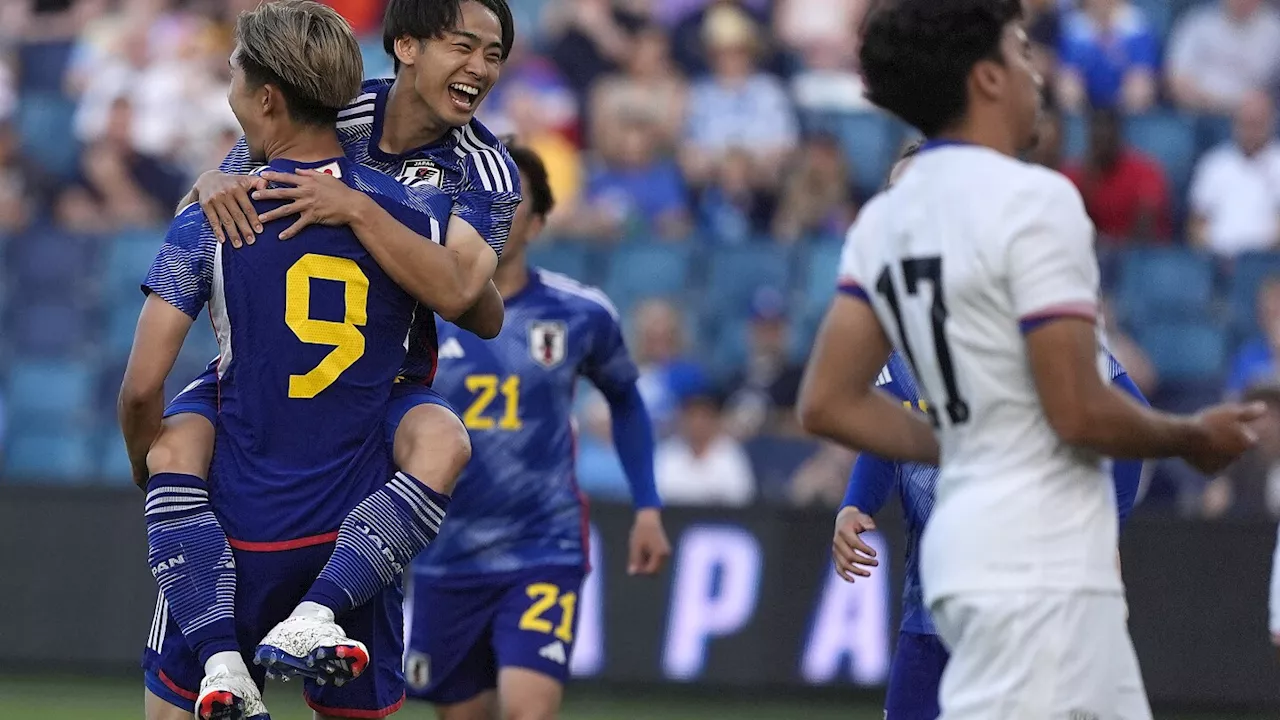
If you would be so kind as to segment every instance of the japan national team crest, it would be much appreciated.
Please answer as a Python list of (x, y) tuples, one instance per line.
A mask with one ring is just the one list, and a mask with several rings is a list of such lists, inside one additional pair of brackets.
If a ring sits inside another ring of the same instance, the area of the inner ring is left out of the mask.
[(558, 321), (538, 321), (530, 323), (528, 335), (531, 357), (536, 362), (545, 368), (552, 368), (563, 362), (566, 356), (567, 336), (567, 329), (565, 323)]
[(440, 188), (442, 173), (441, 169), (430, 159), (423, 158), (407, 160), (403, 163), (402, 169), (398, 179), (403, 184), (419, 184), (423, 182)]

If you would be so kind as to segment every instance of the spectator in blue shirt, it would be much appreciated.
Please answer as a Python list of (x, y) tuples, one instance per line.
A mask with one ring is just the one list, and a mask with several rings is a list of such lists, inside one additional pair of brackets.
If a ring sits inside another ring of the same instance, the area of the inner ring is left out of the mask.
[(1153, 29), (1142, 12), (1125, 0), (1084, 0), (1081, 8), (1068, 14), (1063, 22), (1060, 39), (1060, 68), (1057, 83), (1057, 100), (1065, 111), (1080, 112), (1088, 108), (1115, 108), (1129, 114), (1145, 112), (1156, 100), (1156, 76), (1159, 54), (1159, 42)]
[(1275, 359), (1277, 347), (1280, 347), (1280, 276), (1273, 276), (1265, 281), (1258, 290), (1256, 313), (1261, 332), (1260, 336), (1246, 342), (1241, 346), (1233, 359), (1226, 389), (1228, 396), (1239, 397), (1256, 385), (1280, 382)]
[(621, 237), (678, 239), (687, 236), (690, 224), (685, 185), (675, 161), (658, 156), (657, 149), (659, 129), (650, 115), (638, 114), (622, 120), (623, 125), (617, 130), (615, 147), (599, 148), (602, 162), (591, 169), (586, 185), (582, 209), (566, 222), (566, 231), (571, 234), (594, 238), (617, 238)]

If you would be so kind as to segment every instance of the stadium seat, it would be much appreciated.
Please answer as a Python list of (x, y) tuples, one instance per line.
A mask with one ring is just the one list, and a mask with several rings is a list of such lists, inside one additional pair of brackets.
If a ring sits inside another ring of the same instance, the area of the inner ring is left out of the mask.
[(26, 306), (15, 312), (11, 322), (13, 330), (7, 337), (13, 338), (13, 348), (21, 354), (46, 358), (65, 358), (84, 348), (91, 339), (85, 311), (68, 304), (53, 304), (41, 303)]
[(96, 443), (98, 454), (98, 466), (97, 473), (99, 478), (108, 484), (132, 485), (132, 468), (125, 450), (123, 441), (118, 431), (111, 430), (101, 433)]
[(79, 154), (79, 143), (74, 139), (73, 124), (75, 104), (58, 92), (26, 92), (19, 101), (17, 111), (17, 124), (22, 150), (30, 157), (39, 157), (42, 169), (63, 178), (69, 178), (75, 175)]
[(1196, 160), (1196, 133), (1195, 120), (1173, 112), (1154, 112), (1128, 118), (1126, 122), (1126, 136), (1129, 143), (1135, 148), (1152, 156), (1164, 167), (1170, 184), (1169, 192), (1176, 206), (1180, 208), (1188, 188)]
[(1144, 326), (1138, 329), (1137, 340), (1150, 357), (1157, 370), (1162, 383), (1200, 383), (1219, 379), (1222, 375), (1226, 358), (1226, 332), (1209, 323), (1180, 322), (1162, 322)]
[(85, 282), (94, 276), (95, 244), (100, 243), (101, 239), (66, 233), (41, 223), (12, 239), (7, 253), (6, 264), (16, 279), (19, 293), (25, 298), (68, 299), (79, 290), (91, 284)]
[(1201, 155), (1206, 152), (1231, 139), (1233, 131), (1231, 118), (1224, 116), (1202, 115), (1196, 119), (1196, 134), (1197, 156)]
[(1206, 254), (1181, 248), (1150, 248), (1124, 251), (1121, 259), (1118, 298), (1123, 315), (1136, 325), (1159, 320), (1195, 320), (1207, 318), (1212, 305), (1214, 270), (1212, 258)]
[[(704, 325), (704, 330), (709, 331), (707, 336), (714, 338), (712, 347), (708, 348), (711, 366), (715, 371), (718, 380), (725, 381), (733, 374), (742, 367), (746, 359), (749, 327), (745, 319), (738, 317), (721, 319), (712, 329)], [(704, 336), (701, 332), (698, 336)]]
[(754, 295), (760, 287), (772, 287), (784, 292), (788, 286), (790, 259), (788, 248), (764, 244), (716, 248), (709, 259), (707, 283), (703, 302), (700, 307), (704, 320), (714, 322), (747, 315)]
[(892, 117), (877, 110), (853, 113), (815, 113), (806, 118), (806, 125), (812, 130), (830, 133), (838, 138), (852, 166), (852, 172), (855, 185), (864, 196), (869, 196), (879, 189), (897, 155), (904, 136), (903, 127)]
[(1078, 162), (1083, 160), (1088, 148), (1088, 126), (1087, 119), (1079, 115), (1062, 115), (1062, 137), (1063, 157), (1069, 160)]
[(109, 357), (122, 359), (126, 358), (131, 348), (134, 334), (143, 300), (140, 293), (134, 302), (128, 302), (118, 301), (111, 306), (107, 316), (103, 339), (104, 351)]
[(130, 296), (139, 296), (139, 287), (163, 243), (164, 229), (149, 229), (122, 232), (111, 239), (107, 253), (106, 270), (105, 274), (108, 290), (103, 296), (111, 303)]
[(1251, 337), (1259, 332), (1256, 314), (1256, 296), (1263, 282), (1270, 277), (1280, 277), (1280, 253), (1270, 252), (1251, 252), (1240, 255), (1236, 260), (1228, 298), (1231, 308), (1232, 326), (1238, 337)]
[(89, 365), (70, 361), (39, 361), (23, 358), (13, 362), (9, 369), (7, 387), (5, 395), (11, 420), (11, 427), (19, 428), (18, 418), (25, 417), (37, 420), (48, 419), (59, 421), (82, 412), (89, 407), (94, 395), (94, 374)]
[(1154, 31), (1156, 36), (1162, 39), (1168, 36), (1174, 17), (1170, 0), (1134, 0), (1134, 5), (1138, 7), (1145, 16), (1150, 26)]
[(760, 436), (747, 441), (745, 446), (757, 483), (761, 497), (768, 501), (790, 503), (789, 490), (790, 482), (795, 473), (814, 453), (818, 448), (818, 443), (810, 439), (782, 437)]
[(8, 440), (5, 458), (5, 476), (60, 482), (77, 482), (92, 479), (97, 468), (93, 460), (93, 447), (88, 434), (69, 428), (63, 428), (46, 432), (31, 432), (20, 427), (13, 430)]
[(581, 282), (590, 283), (594, 279), (589, 277), (589, 250), (580, 243), (554, 241), (539, 244), (529, 247), (527, 252), (529, 264), (567, 275)]
[(661, 297), (678, 299), (686, 293), (692, 259), (692, 249), (686, 245), (624, 245), (613, 250), (604, 289), (622, 313), (626, 314), (638, 302), (648, 298)]

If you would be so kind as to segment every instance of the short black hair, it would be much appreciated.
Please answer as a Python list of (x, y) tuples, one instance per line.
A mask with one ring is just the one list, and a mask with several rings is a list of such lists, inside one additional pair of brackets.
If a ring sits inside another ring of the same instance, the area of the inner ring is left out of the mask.
[(401, 66), (395, 52), (395, 41), (402, 36), (409, 36), (420, 40), (437, 39), (457, 27), (460, 22), (462, 5), (466, 2), (476, 2), (493, 12), (497, 17), (501, 27), (502, 59), (506, 61), (514, 42), (515, 32), (513, 16), (507, 0), (389, 0), (384, 14), (383, 43), (384, 50), (393, 60), (396, 71)]
[(1006, 25), (1023, 16), (1021, 0), (879, 0), (865, 17), (859, 58), (869, 101), (897, 115), (929, 138), (952, 126), (962, 118), (968, 107), (967, 80), (974, 65), (983, 60), (1002, 60), (1000, 45)]
[(522, 187), (525, 202), (529, 202), (531, 210), (535, 215), (545, 218), (554, 207), (554, 196), (549, 183), (547, 170), (543, 162), (536, 152), (524, 146), (508, 144), (507, 149), (518, 169), (527, 181)]

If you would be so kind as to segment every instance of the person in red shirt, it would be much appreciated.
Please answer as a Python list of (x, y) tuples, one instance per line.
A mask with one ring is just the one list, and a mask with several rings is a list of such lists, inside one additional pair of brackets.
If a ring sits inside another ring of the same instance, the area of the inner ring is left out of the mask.
[(1102, 243), (1132, 240), (1154, 240), (1167, 241), (1171, 236), (1170, 203), (1167, 180), (1163, 168), (1154, 159), (1124, 144), (1121, 116), (1114, 110), (1098, 109), (1091, 112), (1089, 130), (1089, 147), (1083, 162), (1071, 162), (1063, 171), (1079, 189), (1089, 216), (1093, 220)]

